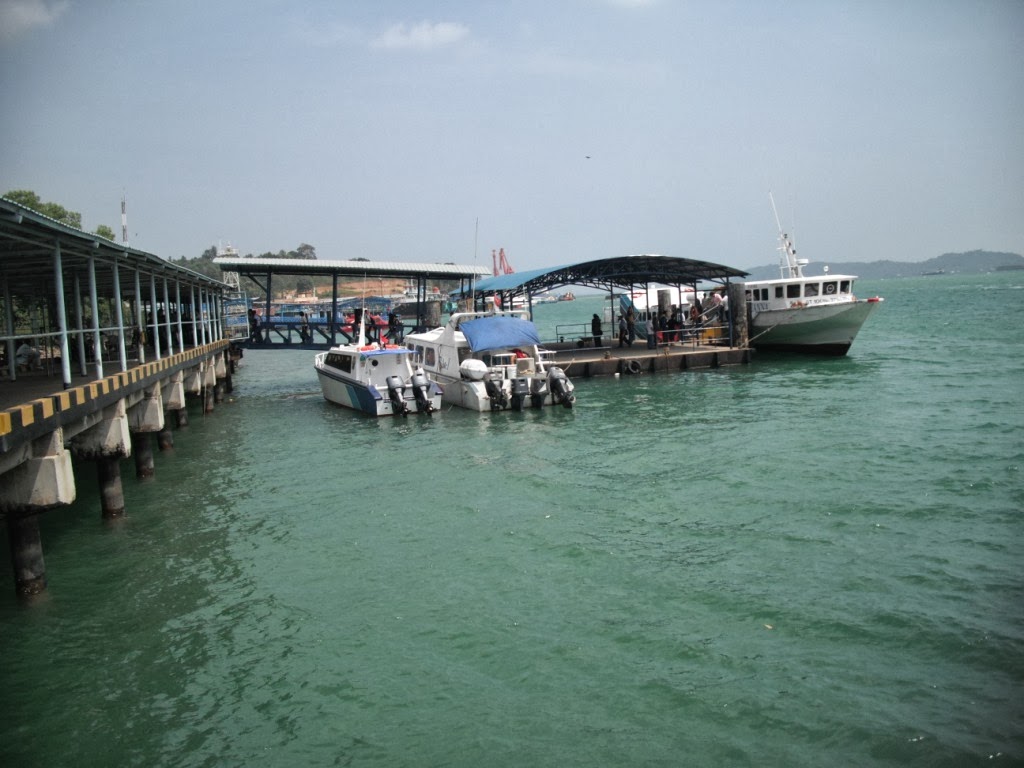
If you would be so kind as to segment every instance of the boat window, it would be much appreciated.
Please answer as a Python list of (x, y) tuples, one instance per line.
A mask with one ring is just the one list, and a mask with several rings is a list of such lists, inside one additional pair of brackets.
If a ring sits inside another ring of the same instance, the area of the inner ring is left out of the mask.
[(825, 295), (835, 295), (837, 288), (837, 284), (834, 282), (827, 282), (822, 284), (822, 289)]
[(805, 284), (804, 289), (804, 296), (809, 297), (818, 296), (820, 292), (820, 284), (816, 283), (812, 283), (810, 284)]
[(760, 289), (760, 300), (765, 301), (769, 301), (769, 292), (768, 288), (764, 288)]
[(784, 297), (784, 287), (780, 285), (775, 287), (775, 298), (780, 299)]
[(840, 284), (840, 292), (846, 294), (850, 293), (852, 288), (851, 281), (843, 280)]
[(424, 348), (424, 366), (431, 368), (435, 368), (437, 364), (436, 359), (436, 351), (434, 347)]
[(351, 372), (352, 369), (351, 364), (353, 358), (347, 355), (329, 354), (327, 360), (327, 364), (344, 372)]
[(798, 284), (787, 284), (786, 287), (786, 297), (791, 299), (796, 298), (800, 298), (801, 294), (800, 292), (801, 286)]

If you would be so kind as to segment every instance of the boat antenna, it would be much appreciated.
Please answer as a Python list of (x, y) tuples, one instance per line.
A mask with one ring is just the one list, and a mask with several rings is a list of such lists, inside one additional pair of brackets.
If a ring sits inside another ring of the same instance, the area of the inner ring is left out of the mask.
[(366, 345), (365, 328), (365, 318), (366, 314), (365, 310), (366, 284), (367, 277), (364, 270), (364, 280), (361, 295), (361, 304), (360, 313), (359, 332), (357, 346), (361, 348)]
[(788, 234), (783, 231), (772, 192), (768, 191), (778, 230), (780, 243), (779, 249), (783, 255), (780, 259), (780, 273), (782, 278), (802, 278), (802, 266), (796, 255), (796, 251), (792, 241)]

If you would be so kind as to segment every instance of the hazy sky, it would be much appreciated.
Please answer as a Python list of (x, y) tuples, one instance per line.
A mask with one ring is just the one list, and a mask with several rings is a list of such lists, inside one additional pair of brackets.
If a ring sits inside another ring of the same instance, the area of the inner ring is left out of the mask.
[(0, 192), (24, 188), (82, 214), (84, 229), (106, 224), (120, 234), (120, 199), (126, 194), (131, 245), (165, 257), (194, 256), (223, 241), (247, 254), (314, 245), (319, 257), (490, 264), (491, 249), (503, 247), (517, 269), (644, 252), (708, 260), (742, 268), (776, 262), (776, 230), (768, 190), (803, 257), (826, 261), (923, 260), (945, 252), (981, 249), (1024, 253), (1024, 8), (1022, 0), (821, 1), (527, 0), (445, 2), (305, 0), (0, 0)]

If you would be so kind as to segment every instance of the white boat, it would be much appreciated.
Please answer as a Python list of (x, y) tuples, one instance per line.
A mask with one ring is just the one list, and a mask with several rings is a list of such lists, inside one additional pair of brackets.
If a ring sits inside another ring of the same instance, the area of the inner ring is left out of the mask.
[(526, 312), (499, 311), (454, 313), (445, 325), (428, 331), (406, 335), (405, 342), (415, 353), (414, 362), (439, 383), (443, 390), (443, 402), (480, 412), (507, 409), (522, 410), (528, 406), (560, 405), (570, 409), (575, 401), (574, 386), (563, 370), (549, 361), (551, 352), (541, 349), (537, 330)]
[(442, 389), (423, 370), (412, 366), (413, 352), (406, 347), (366, 341), (364, 330), (360, 327), (359, 342), (336, 346), (315, 356), (314, 364), (325, 400), (375, 416), (396, 415), (407, 416), (410, 412), (431, 413), (441, 406)]
[(775, 211), (779, 231), (781, 258), (779, 279), (747, 282), (745, 288), (747, 305), (750, 316), (750, 345), (758, 349), (793, 351), (838, 356), (846, 354), (866, 319), (883, 302), (882, 298), (857, 299), (853, 292), (856, 275), (829, 275), (827, 266), (822, 275), (807, 276), (802, 273), (808, 261), (798, 258), (791, 238), (783, 231)]

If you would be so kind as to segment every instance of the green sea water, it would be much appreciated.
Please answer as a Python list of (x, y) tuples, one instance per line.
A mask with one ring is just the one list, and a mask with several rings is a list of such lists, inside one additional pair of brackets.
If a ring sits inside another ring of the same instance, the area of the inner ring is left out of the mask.
[[(15, 600), (9, 561), (0, 566), (0, 766), (963, 766), (1024, 764), (1024, 272), (861, 282), (857, 293), (886, 297), (844, 359), (757, 355), (751, 365), (674, 374), (576, 380), (577, 408), (480, 415), (447, 408), (432, 417), (372, 419), (323, 402), (308, 351), (247, 351), (229, 400), (205, 417), (194, 404), (171, 452), (156, 455), (156, 479), (137, 481), (130, 460), (123, 465), (127, 518), (116, 526), (102, 523), (93, 467), (78, 466), (78, 501), (41, 517), (50, 593), (39, 605)], [(587, 323), (600, 298), (537, 307), (542, 337), (563, 323)]]

